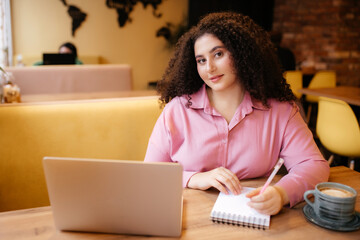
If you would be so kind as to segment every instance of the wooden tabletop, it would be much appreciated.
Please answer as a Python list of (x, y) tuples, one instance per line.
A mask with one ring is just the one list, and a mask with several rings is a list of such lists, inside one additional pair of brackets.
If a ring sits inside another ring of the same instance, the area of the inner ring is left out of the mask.
[[(359, 239), (360, 234), (360, 230), (352, 232), (338, 232), (322, 228), (307, 221), (303, 214), (302, 209), (305, 203), (303, 202), (290, 209), (285, 207), (278, 215), (271, 217), (271, 224), (269, 230), (262, 230), (245, 227), (214, 223), (210, 219), (210, 212), (217, 197), (218, 193), (216, 190), (204, 191), (188, 189), (184, 189), (183, 231), (180, 239), (274, 239), (278, 240), (285, 239), (343, 239)], [(65, 240), (69, 239), (73, 240), (86, 239), (149, 239), (149, 237), (141, 236), (121, 235), (90, 233), (63, 232), (55, 230), (51, 209), (50, 207), (37, 208), (0, 213), (0, 239), (5, 240), (9, 239), (16, 240), (20, 239), (43, 240), (47, 239), (56, 240)], [(329, 181), (342, 183), (350, 186), (360, 193), (360, 173), (345, 167), (332, 167)], [(242, 181), (243, 186), (254, 187), (259, 187), (265, 182), (265, 178), (252, 180)], [(360, 194), (357, 194), (356, 211), (360, 212)], [(155, 237), (151, 239), (167, 239)], [(275, 181), (281, 177), (279, 175)]]
[(360, 106), (360, 89), (359, 87), (347, 86), (337, 86), (339, 87), (327, 88), (319, 88), (311, 89), (307, 88), (299, 89), (298, 92), (299, 92), (306, 95), (310, 95), (321, 96), (338, 99), (346, 102), (353, 105)]

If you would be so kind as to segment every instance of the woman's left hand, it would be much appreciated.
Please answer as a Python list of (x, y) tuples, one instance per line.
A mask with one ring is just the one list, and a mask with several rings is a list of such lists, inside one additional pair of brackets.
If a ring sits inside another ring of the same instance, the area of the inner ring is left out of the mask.
[(288, 197), (285, 191), (281, 187), (277, 186), (270, 186), (266, 188), (266, 189), (263, 193), (259, 195), (261, 188), (258, 188), (250, 192), (245, 196), (248, 197), (252, 200), (248, 203), (248, 205), (256, 210), (260, 213), (271, 215), (275, 215), (280, 212), (283, 206), (289, 202)]

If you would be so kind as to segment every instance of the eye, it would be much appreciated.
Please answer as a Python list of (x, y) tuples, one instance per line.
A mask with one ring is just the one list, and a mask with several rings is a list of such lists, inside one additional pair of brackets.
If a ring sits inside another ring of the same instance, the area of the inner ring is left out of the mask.
[(203, 58), (200, 58), (196, 59), (196, 61), (198, 64), (202, 64), (205, 63), (206, 60)]
[(223, 52), (219, 51), (217, 53), (216, 51), (214, 55), (216, 56), (214, 57), (221, 57), (223, 54)]

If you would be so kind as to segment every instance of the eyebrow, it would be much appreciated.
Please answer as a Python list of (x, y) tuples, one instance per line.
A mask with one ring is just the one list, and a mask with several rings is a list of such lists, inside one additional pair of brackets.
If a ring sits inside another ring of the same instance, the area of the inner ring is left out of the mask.
[[(226, 48), (223, 46), (216, 46), (210, 50), (209, 53), (211, 53), (220, 48)], [(201, 57), (204, 55), (196, 55), (195, 58)]]

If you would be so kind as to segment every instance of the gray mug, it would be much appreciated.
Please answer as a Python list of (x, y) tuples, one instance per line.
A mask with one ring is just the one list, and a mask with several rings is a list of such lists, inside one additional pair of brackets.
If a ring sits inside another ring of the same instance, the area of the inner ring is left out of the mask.
[[(355, 205), (356, 201), (357, 193), (354, 189), (348, 186), (339, 183), (329, 182), (324, 182), (316, 185), (315, 189), (304, 192), (304, 198), (310, 207), (312, 207), (316, 215), (323, 220), (327, 221), (331, 223), (336, 223), (338, 224), (350, 222), (355, 216)], [(314, 195), (314, 203), (308, 199), (309, 195)]]

